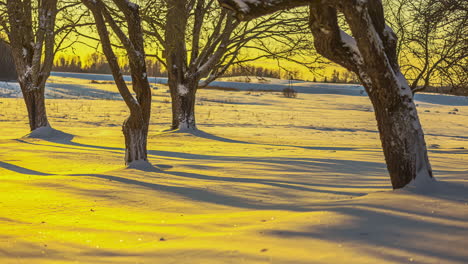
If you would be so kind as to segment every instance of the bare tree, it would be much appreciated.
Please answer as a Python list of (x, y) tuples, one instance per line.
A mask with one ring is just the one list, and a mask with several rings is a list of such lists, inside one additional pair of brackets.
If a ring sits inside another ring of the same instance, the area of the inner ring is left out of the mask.
[[(7, 41), (11, 49), (19, 82), (28, 113), (30, 129), (33, 131), (42, 127), (50, 127), (46, 112), (45, 101), (45, 85), (52, 69), (55, 54), (61, 49), (66, 47), (72, 44), (72, 42), (65, 42), (70, 33), (72, 28), (79, 24), (81, 16), (70, 17), (68, 11), (72, 8), (77, 6), (77, 0), (63, 0), (59, 2), (55, 0), (0, 0), (0, 26), (1, 32), (7, 36)], [(58, 27), (56, 21), (59, 13), (61, 14), (62, 22)]]
[(467, 67), (468, 61), (468, 2), (463, 0), (386, 0), (385, 4), (388, 22), (394, 28), (400, 42), (397, 50), (403, 74), (412, 81), (410, 85), (413, 92), (422, 91), (438, 80), (444, 85), (460, 86), (466, 82), (468, 75)]
[[(101, 42), (103, 51), (107, 59), (118, 89), (130, 111), (130, 116), (123, 122), (123, 132), (125, 139), (126, 150), (125, 159), (126, 164), (131, 165), (135, 162), (142, 162), (147, 163), (147, 139), (151, 109), (151, 91), (147, 76), (143, 36), (139, 11), (139, 6), (127, 0), (112, 0), (113, 6), (106, 5), (102, 0), (81, 0), (92, 13)], [(133, 96), (123, 78), (122, 72), (113, 49), (108, 26), (112, 29), (112, 31), (120, 42), (127, 54), (129, 62), (132, 80), (132, 87), (137, 97)], [(111, 9), (117, 8), (123, 16), (123, 20), (126, 26), (122, 28), (120, 23), (111, 15)], [(126, 27), (127, 32), (123, 31)]]
[[(198, 87), (204, 87), (226, 72), (229, 67), (263, 58), (288, 59), (292, 60), (302, 51), (306, 50), (301, 46), (307, 36), (299, 34), (300, 29), (307, 27), (307, 21), (296, 16), (287, 16), (285, 12), (275, 14), (266, 18), (248, 22), (237, 22), (229, 12), (216, 5), (214, 0), (153, 0), (146, 3), (144, 19), (148, 29), (146, 33), (153, 38), (163, 51), (155, 56), (167, 67), (172, 103), (172, 129), (196, 129), (195, 110), (195, 98)], [(256, 49), (256, 56), (244, 56), (243, 51), (247, 49)], [(276, 44), (276, 50), (266, 44), (265, 39), (269, 39)], [(297, 62), (310, 67), (316, 65), (311, 62), (297, 60)], [(293, 32), (297, 34), (286, 34)]]
[(54, 48), (55, 34), (54, 30), (57, 11), (57, 0), (42, 0), (34, 3), (30, 0), (19, 1), (17, 0), (8, 0), (2, 4), (8, 19), (2, 20), (2, 26), (8, 37), (16, 67), (18, 79), (28, 111), (29, 121), (31, 131), (41, 127), (48, 127), (49, 123), (46, 115), (44, 91), (46, 82), (51, 70), (54, 56)]
[[(413, 99), (413, 95), (409, 86), (398, 65), (396, 49), (397, 45), (397, 39), (395, 33), (385, 23), (382, 2), (378, 0), (359, 1), (355, 0), (346, 1), (334, 0), (261, 0), (254, 1), (245, 0), (218, 0), (222, 6), (236, 11), (238, 19), (250, 19), (274, 12), (281, 9), (304, 5), (310, 5), (310, 28), (314, 36), (315, 46), (318, 52), (329, 59), (356, 73), (359, 77), (367, 92), (374, 107), (384, 153), (393, 188), (397, 189), (405, 186), (413, 180), (426, 181), (432, 180), (432, 172), (428, 157), (424, 136)], [(349, 35), (338, 26), (338, 12), (344, 15), (352, 35)]]

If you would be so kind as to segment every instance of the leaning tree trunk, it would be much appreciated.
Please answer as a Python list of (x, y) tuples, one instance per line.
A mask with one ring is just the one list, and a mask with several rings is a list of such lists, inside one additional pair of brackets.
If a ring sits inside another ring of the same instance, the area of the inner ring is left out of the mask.
[[(40, 88), (22, 88), (22, 92), (25, 103), (27, 108), (29, 120), (30, 130), (33, 131), (41, 127), (46, 127), (50, 126), (48, 120), (46, 112), (45, 102), (44, 87)], [(32, 85), (21, 84), (20, 87), (31, 87)]]
[[(432, 172), (428, 157), (423, 131), (418, 117), (411, 90), (405, 78), (400, 71), (396, 54), (396, 34), (385, 24), (382, 6), (380, 0), (371, 0), (367, 1), (356, 1), (340, 2), (336, 1), (335, 5), (330, 6), (330, 2), (320, 1), (311, 5), (311, 17), (310, 26), (313, 33), (317, 50), (330, 59), (357, 73), (369, 96), (374, 108), (384, 154), (392, 185), (394, 189), (402, 188), (415, 179), (422, 180), (432, 178)], [(344, 15), (354, 37), (348, 35), (338, 27), (336, 12), (338, 8)]]
[(364, 63), (361, 78), (369, 77), (371, 83), (363, 81), (374, 107), (387, 166), (390, 174), (392, 185), (395, 189), (402, 188), (415, 179), (428, 179), (433, 177), (430, 163), (428, 157), (424, 135), (410, 88), (398, 65), (396, 50), (397, 39), (395, 34), (385, 23), (381, 0), (370, 0), (368, 4), (360, 2), (354, 5), (345, 4), (343, 10), (355, 38)]
[[(374, 107), (379, 131), (388, 170), (390, 175), (393, 188), (397, 189), (405, 186), (418, 176), (418, 179), (431, 178), (432, 172), (428, 157), (424, 136), (414, 103), (411, 96), (407, 96), (401, 97), (393, 92), (385, 85), (381, 86), (375, 84), (372, 88), (380, 92), (374, 92), (369, 94), (371, 100)], [(382, 98), (393, 98), (398, 102), (390, 103), (382, 100)], [(370, 91), (370, 89), (367, 85), (365, 90)]]
[[(428, 157), (423, 131), (418, 117), (411, 90), (398, 65), (396, 53), (396, 47), (397, 39), (395, 34), (385, 23), (383, 9), (381, 0), (350, 0), (346, 1), (336, 0), (260, 0), (256, 1), (244, 0), (218, 0), (223, 6), (236, 11), (238, 19), (249, 19), (264, 15), (282, 9), (306, 5), (310, 5), (310, 28), (314, 36), (314, 43), (318, 52), (332, 61), (356, 73), (359, 77), (367, 92), (374, 107), (383, 150), (391, 180), (394, 189), (402, 188), (414, 180), (423, 181), (432, 180), (432, 172)], [(353, 36), (349, 35), (339, 28), (337, 11), (342, 12), (348, 24)]]

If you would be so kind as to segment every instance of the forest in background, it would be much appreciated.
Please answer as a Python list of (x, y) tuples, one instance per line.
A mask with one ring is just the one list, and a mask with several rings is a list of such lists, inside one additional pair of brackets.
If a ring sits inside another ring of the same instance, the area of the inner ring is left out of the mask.
[[(223, 75), (223, 77), (254, 76), (260, 78), (266, 78), (289, 79), (330, 83), (351, 83), (355, 84), (359, 83), (358, 78), (351, 72), (344, 70), (343, 71), (333, 70), (332, 75), (319, 74), (311, 79), (304, 79), (299, 76), (297, 71), (291, 70), (288, 72), (280, 67), (270, 68), (266, 68), (262, 66), (250, 64), (232, 65)], [(111, 70), (104, 55), (96, 52), (88, 55), (83, 59), (78, 55), (60, 55), (54, 62), (53, 70), (59, 72), (91, 73), (98, 74), (111, 74)], [(147, 58), (146, 62), (148, 74), (152, 77), (168, 77), (167, 72), (164, 66), (158, 60)], [(130, 68), (127, 61), (120, 61), (123, 74), (130, 74)]]

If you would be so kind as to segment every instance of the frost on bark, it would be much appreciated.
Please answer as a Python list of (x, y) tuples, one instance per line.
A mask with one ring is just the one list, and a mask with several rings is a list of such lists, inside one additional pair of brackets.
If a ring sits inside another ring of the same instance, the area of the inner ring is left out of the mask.
[[(240, 18), (252, 18), (279, 10), (288, 2), (287, 8), (304, 5), (310, 5), (310, 28), (314, 37), (314, 43), (317, 51), (325, 57), (356, 73), (364, 86), (374, 107), (381, 141), (392, 185), (394, 189), (402, 188), (414, 180), (421, 181), (430, 181), (433, 176), (427, 153), (423, 131), (418, 117), (411, 90), (398, 65), (396, 53), (396, 47), (397, 39), (395, 34), (385, 23), (381, 0), (351, 0), (347, 1), (327, 0), (294, 1), (280, 0), (259, 0), (255, 1), (247, 0), (218, 0), (220, 4), (237, 12)], [(338, 11), (343, 14), (350, 29), (352, 37), (339, 28), (337, 16)]]
[[(139, 10), (139, 6), (127, 0), (114, 0), (112, 1), (115, 6), (109, 7), (100, 0), (81, 0), (92, 13), (101, 42), (103, 51), (107, 59), (113, 75), (116, 84), (119, 91), (130, 111), (130, 116), (124, 121), (122, 129), (125, 139), (126, 150), (125, 159), (125, 163), (129, 165), (134, 162), (141, 161), (147, 162), (147, 139), (151, 109), (151, 91), (147, 76), (143, 38), (140, 15)], [(132, 80), (132, 87), (136, 97), (134, 97), (128, 88), (124, 79), (109, 37), (109, 33), (106, 22), (118, 38), (125, 49), (129, 60)], [(110, 8), (118, 8), (121, 12), (128, 31), (124, 32), (120, 24), (111, 16)]]
[[(8, 16), (7, 23), (3, 24), (3, 27), (7, 33), (15, 64), (19, 82), (28, 113), (30, 127), (31, 131), (35, 130), (41, 127), (48, 127), (49, 123), (47, 117), (45, 103), (45, 85), (50, 73), (52, 67), (54, 56), (54, 46), (55, 34), (54, 30), (57, 11), (57, 0), (42, 0), (40, 4), (36, 7), (29, 1), (7, 0), (6, 7)], [(37, 13), (37, 19), (32, 16)]]

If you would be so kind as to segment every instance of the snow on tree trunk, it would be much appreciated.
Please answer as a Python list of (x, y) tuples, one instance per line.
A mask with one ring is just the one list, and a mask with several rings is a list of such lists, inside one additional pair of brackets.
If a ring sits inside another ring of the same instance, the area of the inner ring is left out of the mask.
[(342, 8), (344, 14), (356, 41), (357, 47), (361, 55), (362, 63), (356, 67), (374, 107), (383, 149), (393, 188), (397, 189), (405, 186), (418, 177), (423, 178), (432, 178), (432, 170), (429, 162), (424, 135), (416, 109), (411, 90), (398, 65), (396, 53), (396, 35), (385, 23), (382, 6), (380, 0), (371, 0), (367, 2), (358, 2), (354, 4), (344, 4)]
[[(362, 1), (358, 0), (343, 1), (333, 0), (302, 1), (274, 0), (260, 0), (256, 1), (244, 0), (218, 0), (220, 4), (237, 12), (239, 18), (253, 18), (282, 9), (286, 6), (290, 8), (309, 4), (310, 8), (310, 28), (314, 37), (314, 43), (318, 52), (332, 61), (356, 73), (365, 87), (374, 108), (382, 145), (393, 188), (401, 188), (413, 181), (418, 182), (427, 182), (433, 180), (432, 171), (429, 161), (423, 131), (418, 117), (411, 90), (398, 65), (396, 53), (397, 38), (393, 31), (386, 25), (381, 0)], [(338, 26), (338, 12), (343, 13), (353, 36), (348, 35)]]
[[(424, 136), (419, 120), (414, 103), (403, 97), (393, 94), (384, 95), (376, 93), (370, 96), (374, 107), (384, 153), (393, 188), (396, 189), (404, 187), (414, 179), (418, 177), (432, 178), (432, 171), (428, 158)], [(391, 106), (380, 100), (381, 96), (386, 96), (398, 98), (399, 97), (401, 101)], [(384, 90), (388, 87), (378, 87), (374, 86), (374, 89)]]
[(186, 84), (175, 84), (170, 87), (171, 91), (172, 102), (173, 120), (172, 129), (181, 131), (188, 130), (196, 130), (195, 109), (197, 82), (190, 82)]

